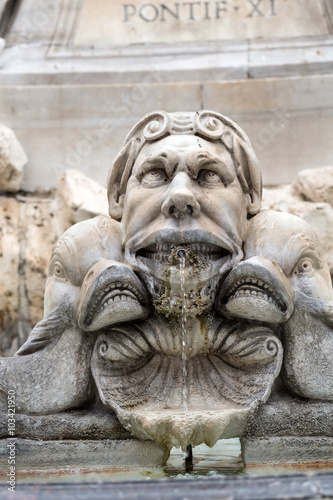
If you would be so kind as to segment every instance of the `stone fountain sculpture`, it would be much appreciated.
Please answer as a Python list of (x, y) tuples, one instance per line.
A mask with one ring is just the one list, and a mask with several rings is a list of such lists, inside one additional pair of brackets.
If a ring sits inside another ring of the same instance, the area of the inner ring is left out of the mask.
[(46, 287), (44, 319), (33, 329), (27, 341), (12, 358), (0, 358), (0, 388), (5, 412), (8, 390), (16, 390), (16, 411), (25, 414), (47, 415), (84, 407), (96, 399), (116, 415), (123, 426), (139, 439), (154, 441), (167, 450), (174, 446), (206, 444), (213, 446), (220, 438), (243, 437), (272, 392), (323, 401), (333, 401), (333, 340), (333, 297), (330, 276), (317, 238), (310, 226), (296, 216), (270, 211), (261, 211), (261, 174), (255, 154), (246, 134), (230, 119), (212, 111), (169, 113), (158, 111), (146, 115), (129, 133), (110, 170), (108, 188), (110, 217), (102, 216), (75, 225), (65, 232), (58, 242), (52, 255)]

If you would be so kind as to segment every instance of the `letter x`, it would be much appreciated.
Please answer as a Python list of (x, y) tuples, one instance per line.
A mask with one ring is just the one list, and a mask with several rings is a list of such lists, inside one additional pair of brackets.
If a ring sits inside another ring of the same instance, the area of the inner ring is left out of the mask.
[(254, 13), (258, 13), (259, 16), (264, 16), (264, 14), (260, 11), (258, 7), (259, 7), (262, 2), (262, 0), (257, 0), (256, 4), (255, 1), (251, 0), (248, 0), (248, 4), (249, 2), (253, 8), (251, 12), (248, 16), (248, 17), (252, 17)]

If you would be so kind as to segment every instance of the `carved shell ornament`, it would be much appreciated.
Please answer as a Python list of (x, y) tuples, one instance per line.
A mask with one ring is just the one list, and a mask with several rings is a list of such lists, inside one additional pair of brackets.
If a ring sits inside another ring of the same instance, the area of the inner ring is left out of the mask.
[[(184, 449), (188, 443), (197, 445), (203, 442), (211, 446), (221, 437), (234, 437), (241, 432), (254, 409), (267, 399), (273, 382), (280, 370), (282, 358), (282, 347), (274, 332), (268, 328), (255, 325), (246, 326), (217, 317), (201, 326), (200, 332), (191, 330), (191, 334), (187, 335), (187, 393), (185, 402), (184, 389), (181, 326), (172, 324), (160, 315), (153, 315), (146, 321), (114, 328), (109, 333), (101, 335), (97, 340), (92, 357), (92, 372), (102, 401), (116, 412), (122, 424), (140, 439), (152, 439), (169, 450), (172, 446), (180, 446)], [(186, 402), (188, 411), (183, 413)]]

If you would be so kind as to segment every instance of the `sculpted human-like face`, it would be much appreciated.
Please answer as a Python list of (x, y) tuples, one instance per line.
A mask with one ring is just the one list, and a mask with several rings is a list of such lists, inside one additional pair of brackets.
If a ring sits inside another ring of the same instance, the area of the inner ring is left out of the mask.
[[(153, 295), (161, 297), (168, 287), (169, 298), (175, 296), (174, 307), (179, 303), (179, 277), (176, 272), (184, 255), (185, 267), (188, 297), (192, 302), (193, 314), (204, 311), (209, 305), (198, 304), (201, 300), (211, 302), (215, 296), (214, 290), (220, 277), (230, 270), (234, 264), (242, 259), (242, 244), (246, 228), (247, 214), (247, 197), (243, 192), (237, 177), (231, 155), (222, 143), (213, 143), (192, 135), (172, 135), (154, 143), (146, 144), (138, 156), (128, 183), (124, 203), (124, 210), (122, 222), (125, 238), (125, 258), (145, 279)], [(168, 282), (167, 288), (160, 285)]]

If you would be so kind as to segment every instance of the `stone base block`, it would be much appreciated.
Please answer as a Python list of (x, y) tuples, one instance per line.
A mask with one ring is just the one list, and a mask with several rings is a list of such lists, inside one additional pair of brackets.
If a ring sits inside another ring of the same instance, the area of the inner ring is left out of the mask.
[(248, 438), (287, 437), (324, 436), (333, 438), (333, 401), (325, 401), (307, 400), (291, 396), (286, 393), (280, 393), (278, 392), (271, 397), (269, 401), (258, 410), (252, 422), (249, 424), (246, 436)]
[(78, 440), (46, 441), (8, 438), (0, 440), (0, 468), (4, 471), (9, 470), (8, 459), (14, 459), (16, 472), (27, 470), (48, 470), (67, 471), (74, 468), (76, 469), (97, 470), (117, 468), (125, 468), (158, 467), (163, 466), (168, 457), (167, 452), (152, 441), (140, 441), (136, 439), (112, 440)]
[(306, 464), (333, 463), (333, 437), (288, 437), (266, 437), (244, 438), (242, 441), (242, 452), (244, 464), (249, 465), (276, 464)]
[[(90, 408), (82, 410), (60, 412), (60, 413), (48, 415), (33, 415), (15, 414), (15, 437), (33, 440), (53, 441), (72, 440), (121, 440), (133, 437), (130, 433), (122, 427), (115, 414), (102, 408), (96, 410)], [(0, 438), (10, 438), (10, 431), (8, 427), (8, 415), (5, 413), (0, 413)]]

